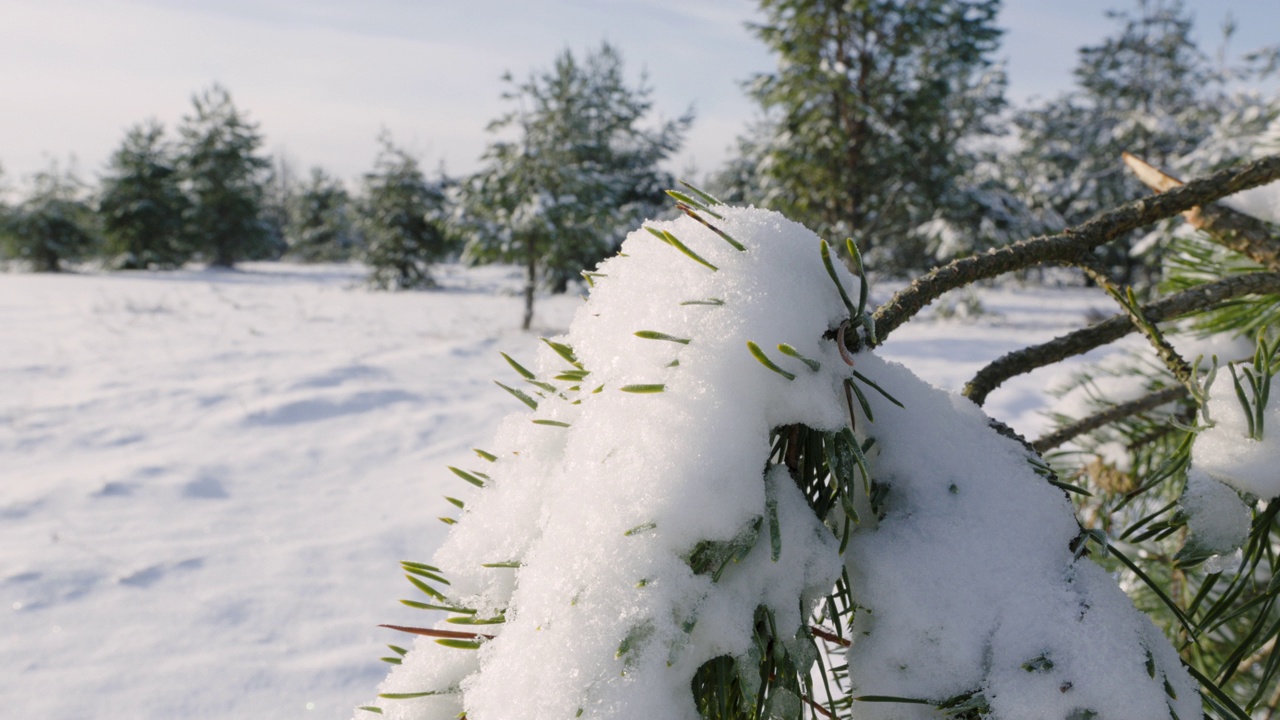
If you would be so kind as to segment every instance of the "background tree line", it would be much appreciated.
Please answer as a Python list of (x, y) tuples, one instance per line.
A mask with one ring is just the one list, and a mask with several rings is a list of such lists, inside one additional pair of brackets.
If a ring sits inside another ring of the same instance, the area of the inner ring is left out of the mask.
[[(1280, 100), (1258, 89), (1277, 70), (1277, 48), (1252, 53), (1236, 66), (1208, 56), (1192, 39), (1192, 19), (1178, 0), (1136, 0), (1128, 10), (1112, 12), (1115, 34), (1080, 49), (1073, 88), (1059, 96), (1011, 108), (999, 62), (999, 0), (760, 0), (763, 20), (750, 28), (778, 57), (778, 70), (751, 78), (746, 87), (760, 108), (729, 162), (698, 180), (725, 200), (758, 203), (781, 211), (833, 240), (852, 237), (876, 272), (916, 274), (945, 261), (1078, 223), (1095, 210), (1142, 196), (1144, 189), (1117, 166), (1122, 150), (1183, 172), (1209, 171), (1251, 152), (1243, 139), (1274, 131)], [(374, 165), (354, 190), (317, 167), (300, 181), (287, 162), (263, 154), (261, 132), (217, 85), (199, 94), (173, 138), (154, 120), (129, 129), (94, 189), (55, 165), (33, 177), (21, 202), (2, 211), (6, 253), (38, 270), (57, 270), (63, 260), (99, 257), (115, 268), (171, 268), (193, 259), (228, 268), (243, 260), (365, 261), (373, 284), (385, 288), (431, 287), (430, 265), (447, 258), (519, 264), (526, 271), (526, 327), (539, 289), (562, 291), (616, 248), (626, 230), (663, 211), (663, 192), (674, 180), (662, 166), (678, 151), (693, 114), (655, 121), (649, 86), (628, 83), (618, 50), (605, 44), (581, 57), (565, 50), (547, 70), (504, 80), (508, 110), (490, 124), (492, 139), (479, 171), (465, 178), (427, 177), (418, 160), (384, 133)], [(1158, 281), (1165, 238), (1135, 235), (1097, 252), (1098, 264), (1120, 282)]]

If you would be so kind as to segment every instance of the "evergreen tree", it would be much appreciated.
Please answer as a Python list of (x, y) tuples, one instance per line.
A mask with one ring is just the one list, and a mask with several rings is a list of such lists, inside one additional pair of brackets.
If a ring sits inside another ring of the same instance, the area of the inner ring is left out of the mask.
[(517, 84), (509, 74), (504, 78), (510, 87), (502, 97), (517, 106), (490, 124), (491, 133), (512, 133), (515, 137), (494, 141), (483, 156), (489, 165), (463, 186), (463, 224), (468, 234), (465, 256), (473, 262), (514, 262), (526, 267), (524, 329), (531, 325), (535, 292), (544, 283), (557, 293), (565, 290), (568, 282), (609, 255), (639, 221), (656, 213), (672, 180), (657, 165), (677, 151), (692, 118), (691, 114), (647, 128), (641, 125), (651, 110), (650, 89), (644, 84), (631, 88), (624, 80), (622, 59), (617, 50), (606, 43), (580, 61), (567, 50), (556, 59), (553, 68)]
[(298, 193), (298, 180), (293, 161), (281, 150), (274, 155), (264, 183), (262, 217), (267, 233), (265, 256), (274, 259), (278, 258), (287, 252), (289, 247), (288, 235), (291, 221), (291, 212)]
[(338, 261), (350, 259), (357, 243), (351, 212), (351, 197), (341, 182), (325, 173), (323, 169), (314, 167), (308, 179), (291, 199), (286, 234), (288, 256), (305, 262)]
[(403, 149), (395, 146), (389, 134), (384, 131), (379, 138), (382, 148), (375, 162), (374, 171), (366, 175), (359, 225), (365, 244), (364, 260), (370, 267), (370, 281), (374, 286), (385, 289), (408, 289), (434, 286), (429, 266), (444, 257), (450, 248), (444, 225), (445, 198), (439, 183), (429, 183), (420, 169), (417, 159)]
[(270, 237), (263, 215), (265, 173), (270, 166), (269, 160), (257, 154), (262, 142), (257, 125), (248, 121), (234, 105), (228, 91), (216, 84), (193, 99), (194, 113), (185, 117), (181, 132), (181, 151), (179, 160), (183, 185), (191, 201), (186, 220), (186, 232), (193, 247), (203, 254), (212, 265), (230, 268), (238, 261), (268, 256), (270, 250)]
[(32, 177), (32, 189), (25, 199), (11, 211), (8, 221), (1, 229), (9, 256), (28, 262), (35, 272), (60, 272), (64, 261), (78, 259), (87, 255), (94, 249), (98, 242), (92, 210), (84, 198), (84, 185), (69, 171), (61, 171), (56, 164)]
[(763, 108), (771, 128), (767, 142), (753, 142), (760, 154), (749, 162), (758, 169), (757, 199), (831, 238), (853, 237), (866, 252), (868, 261), (881, 269), (905, 269), (927, 264), (924, 244), (910, 232), (950, 201), (958, 179), (974, 163), (969, 149), (972, 139), (994, 132), (996, 115), (1004, 105), (1004, 75), (991, 58), (1001, 35), (995, 24), (999, 0), (761, 0), (764, 23), (752, 26), (756, 34), (778, 57), (778, 70), (755, 77), (750, 92)]
[[(1008, 175), (1017, 181), (1017, 192), (1029, 205), (1042, 211), (1057, 228), (1078, 224), (1098, 209), (1141, 197), (1146, 191), (1114, 161), (1123, 152), (1131, 152), (1158, 166), (1167, 167), (1172, 160), (1188, 153), (1205, 138), (1221, 109), (1215, 98), (1221, 91), (1222, 76), (1214, 74), (1192, 37), (1192, 20), (1179, 0), (1138, 0), (1132, 11), (1107, 13), (1121, 25), (1118, 33), (1097, 45), (1082, 47), (1075, 72), (1077, 88), (1051, 101), (1015, 115), (1023, 148), (1010, 159)], [(1159, 272), (1160, 253), (1131, 253), (1137, 235), (1132, 235), (1099, 251), (1100, 260), (1116, 278), (1126, 283), (1140, 279), (1135, 274), (1146, 261), (1149, 277)]]
[(189, 206), (179, 186), (176, 164), (160, 123), (152, 121), (128, 129), (124, 142), (111, 157), (106, 175), (103, 179), (98, 206), (108, 253), (116, 257), (115, 265), (123, 269), (144, 269), (150, 267), (179, 267), (191, 256), (183, 231), (183, 217)]

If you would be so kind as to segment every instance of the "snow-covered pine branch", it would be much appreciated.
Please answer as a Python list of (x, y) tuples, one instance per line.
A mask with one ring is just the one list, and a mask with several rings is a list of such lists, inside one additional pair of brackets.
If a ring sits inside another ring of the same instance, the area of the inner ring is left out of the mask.
[[(973, 402), (936, 389), (868, 350), (849, 360), (834, 340), (850, 317), (857, 279), (823, 261), (818, 237), (773, 212), (715, 206), (701, 215), (745, 250), (689, 216), (636, 231), (594, 277), (595, 287), (565, 336), (549, 342), (530, 367), (512, 363), (528, 384), (509, 389), (529, 406), (507, 418), (476, 469), (458, 470), (476, 489), (432, 565), (407, 565), (428, 605), (452, 614), (420, 638), (383, 685), (378, 710), (392, 718), (573, 718), (800, 717), (804, 712), (869, 717), (975, 716), (996, 718), (1197, 717), (1201, 705), (1195, 684), (1164, 637), (1085, 551), (1091, 534), (1083, 533), (1063, 492), (1022, 444), (997, 434)], [(826, 686), (809, 675), (821, 647), (831, 663), (848, 666)], [(849, 645), (814, 639), (813, 622), (830, 622)]]

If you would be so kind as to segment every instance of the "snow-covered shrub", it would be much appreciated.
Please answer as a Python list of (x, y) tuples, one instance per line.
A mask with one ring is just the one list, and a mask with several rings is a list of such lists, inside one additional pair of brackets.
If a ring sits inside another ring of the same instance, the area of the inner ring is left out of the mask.
[(376, 711), (393, 718), (720, 718), (831, 716), (882, 718), (1193, 718), (1201, 712), (1197, 688), (1171, 645), (1086, 552), (1099, 533), (1082, 531), (1053, 473), (1024, 445), (993, 430), (986, 415), (967, 399), (936, 389), (870, 351), (849, 355), (847, 335), (872, 340), (876, 331), (865, 312), (865, 284), (831, 261), (826, 246), (808, 230), (772, 212), (716, 206), (638, 230), (593, 275), (594, 288), (565, 336), (548, 341), (530, 367), (511, 361), (526, 385), (505, 388), (529, 407), (508, 417), (476, 469), (454, 470), (476, 490), (432, 564), (406, 563), (406, 571), (426, 597), (415, 604), (450, 615), (433, 627), (407, 629), (421, 636), (383, 683)]

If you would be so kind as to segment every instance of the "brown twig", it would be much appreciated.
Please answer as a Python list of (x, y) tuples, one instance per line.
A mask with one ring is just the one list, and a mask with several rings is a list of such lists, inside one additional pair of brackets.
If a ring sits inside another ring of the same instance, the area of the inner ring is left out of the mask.
[(1174, 385), (1151, 393), (1135, 400), (1114, 406), (1062, 427), (1055, 431), (1039, 438), (1032, 443), (1033, 448), (1039, 453), (1043, 454), (1079, 436), (1115, 422), (1189, 396), (1189, 390), (1181, 385)]
[(845, 647), (850, 647), (852, 643), (848, 640), (840, 637), (834, 633), (818, 626), (810, 626), (810, 630), (814, 636), (835, 644)]
[(477, 633), (442, 630), (416, 627), (403, 626), (384, 624), (378, 626), (407, 633), (437, 638), (470, 640), (485, 639), (494, 639), (495, 636)]
[[(878, 336), (881, 343), (898, 327), (947, 291), (1010, 272), (1045, 263), (1074, 263), (1097, 247), (1133, 230), (1246, 189), (1269, 183), (1280, 177), (1280, 155), (1272, 155), (1242, 166), (1233, 167), (1154, 196), (1136, 200), (1100, 214), (1079, 226), (1054, 235), (1029, 239), (975, 256), (956, 260), (917, 279), (876, 310), (874, 316)], [(849, 343), (857, 342), (856, 336), (846, 338)]]
[[(1119, 339), (1136, 330), (1126, 314), (1117, 314), (1105, 320), (1038, 345), (1031, 346), (1006, 354), (980, 370), (965, 386), (963, 394), (978, 405), (982, 405), (989, 394), (1008, 379), (1086, 352)], [(1261, 272), (1235, 276), (1189, 289), (1143, 306), (1142, 313), (1150, 322), (1159, 322), (1213, 307), (1227, 300), (1250, 294), (1280, 294), (1280, 272)]]
[[(1242, 254), (1272, 270), (1280, 270), (1280, 238), (1276, 235), (1273, 227), (1258, 219), (1218, 204), (1209, 204), (1191, 208), (1183, 212), (1183, 216), (1190, 225), (1209, 234), (1215, 242)], [(1122, 157), (1126, 165), (1140, 181), (1158, 193), (1162, 193), (1184, 185), (1182, 181), (1157, 169), (1134, 155), (1123, 153)]]

